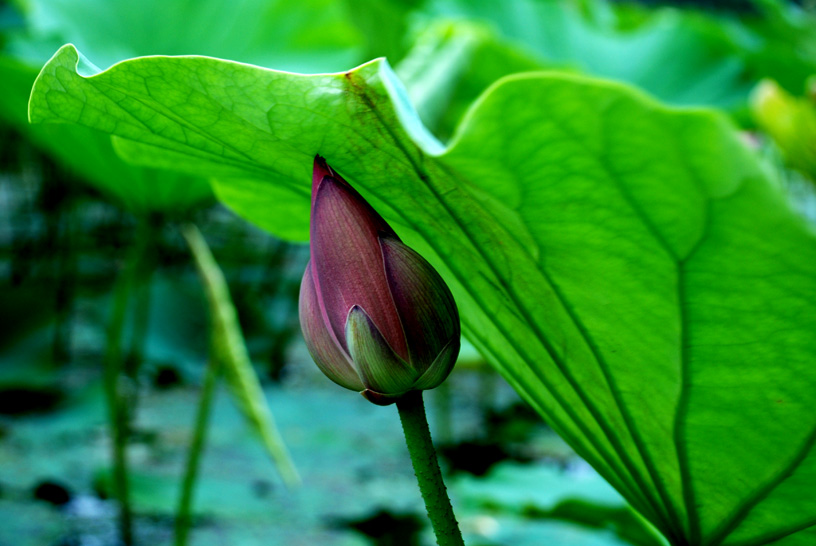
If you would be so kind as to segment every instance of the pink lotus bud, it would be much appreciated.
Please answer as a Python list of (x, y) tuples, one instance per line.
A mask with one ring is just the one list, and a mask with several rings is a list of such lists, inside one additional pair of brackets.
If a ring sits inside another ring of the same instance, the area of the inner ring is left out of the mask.
[(403, 243), (393, 230), (359, 193), (317, 156), (314, 163), (312, 193), (310, 236), (311, 260), (307, 266), (301, 287), (299, 307), (301, 327), (310, 353), (322, 372), (339, 385), (358, 391), (375, 404), (387, 406), (409, 391), (435, 388), (448, 376), (456, 360), (460, 346), (460, 328), (458, 312), (451, 293), (442, 278), (424, 258)]

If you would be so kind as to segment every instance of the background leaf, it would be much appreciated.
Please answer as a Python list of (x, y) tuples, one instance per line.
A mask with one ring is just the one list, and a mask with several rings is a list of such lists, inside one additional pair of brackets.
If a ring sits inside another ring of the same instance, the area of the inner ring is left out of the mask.
[(121, 0), (26, 0), (23, 11), (29, 24), (25, 31), (11, 37), (7, 50), (19, 58), (35, 61), (45, 58), (65, 41), (73, 41), (100, 66), (105, 67), (133, 56), (163, 54), (203, 54), (288, 69), (324, 71), (335, 65), (354, 63), (362, 54), (362, 37), (356, 27), (350, 23), (344, 5), (330, 0), (304, 0), (295, 4), (280, 0), (243, 0), (227, 3), (216, 0), (203, 0), (195, 3), (148, 0), (135, 4)]
[(447, 138), (470, 103), (499, 77), (523, 71), (556, 67), (630, 83), (671, 104), (714, 106), (728, 111), (749, 127), (752, 123), (745, 108), (751, 87), (762, 78), (772, 78), (798, 94), (808, 76), (816, 72), (816, 17), (794, 5), (774, 0), (759, 0), (754, 5), (732, 6), (734, 11), (715, 11), (713, 5), (696, 10), (669, 7), (649, 8), (633, 3), (610, 3), (599, 0), (530, 0), (467, 2), (456, 0), (438, 0), (428, 3), (422, 15), (422, 29), (408, 55), (395, 67), (424, 121), (440, 138)]
[(410, 99), (423, 123), (439, 138), (448, 139), (459, 120), (474, 99), (495, 81), (506, 75), (552, 67), (547, 63), (504, 42), (498, 35), (483, 24), (475, 24), (460, 20), (451, 21), (443, 20), (430, 25), (417, 37), (413, 46), (406, 56), (394, 69), (407, 89)]
[[(463, 504), (491, 510), (497, 513), (507, 513), (548, 520), (557, 520), (578, 522), (590, 527), (614, 530), (617, 535), (632, 544), (643, 546), (658, 546), (661, 542), (608, 483), (590, 469), (578, 467), (569, 473), (548, 467), (535, 468), (515, 463), (505, 463), (495, 466), (485, 478), (462, 476), (454, 481), (452, 487), (459, 495)], [(542, 484), (540, 489), (530, 488), (530, 483)]]
[[(7, 39), (0, 62), (0, 80), (4, 85), (0, 100), (0, 117), (23, 133), (39, 147), (135, 214), (155, 212), (179, 214), (212, 202), (212, 192), (205, 177), (196, 178), (162, 170), (135, 167), (122, 161), (112, 149), (109, 136), (80, 127), (29, 126), (25, 117), (27, 99), (39, 68), (62, 43), (74, 42), (101, 66), (108, 66), (130, 57), (154, 54), (207, 54), (290, 70), (319, 71), (360, 62), (366, 49), (365, 37), (349, 19), (347, 7), (327, 0), (308, 0), (294, 4), (283, 1), (249, 0), (227, 3), (217, 0), (191, 3), (150, 1), (137, 4), (121, 0), (31, 0), (20, 3), (24, 25), (3, 34)], [(390, 32), (393, 28), (380, 22), (381, 32)], [(379, 48), (373, 40), (369, 49)]]
[(439, 1), (434, 4), (435, 13), (451, 17), (465, 17), (490, 26), (508, 44), (527, 54), (546, 62), (570, 66), (587, 73), (631, 83), (672, 104), (713, 105), (732, 108), (744, 101), (750, 88), (746, 77), (747, 67), (745, 60), (738, 55), (721, 22), (712, 16), (666, 8), (645, 14), (635, 6), (628, 6), (628, 11), (637, 13), (638, 24), (624, 28), (624, 21), (634, 19), (633, 14), (604, 2), (591, 0), (583, 2), (522, 0), (511, 2), (470, 2), (455, 0)]
[(767, 80), (760, 83), (753, 93), (752, 112), (758, 124), (777, 144), (791, 167), (798, 169), (811, 179), (816, 181), (816, 103), (805, 96), (801, 98), (790, 95), (775, 82)]
[(35, 126), (28, 124), (25, 113), (30, 89), (38, 73), (37, 69), (18, 60), (7, 57), (0, 57), (0, 79), (3, 83), (3, 91), (0, 95), (0, 117), (24, 134), (40, 148), (47, 152), (91, 184), (136, 214), (158, 212), (182, 214), (191, 208), (212, 201), (212, 192), (206, 180), (186, 175), (126, 164), (114, 151), (109, 136), (81, 126)]
[[(816, 377), (814, 369), (816, 310), (816, 242), (811, 229), (795, 216), (726, 120), (710, 112), (668, 109), (626, 87), (578, 76), (534, 73), (502, 80), (485, 93), (461, 122), (450, 146), (443, 149), (420, 123), (388, 66), (379, 60), (342, 74), (302, 76), (205, 58), (148, 58), (131, 60), (94, 75), (77, 66), (78, 51), (67, 45), (49, 62), (36, 83), (30, 104), (31, 120), (76, 122), (118, 135), (118, 151), (134, 160), (219, 176), (218, 188), (254, 187), (254, 194), (221, 193), (232, 208), (268, 228), (306, 238), (311, 158), (319, 152), (381, 211), (407, 241), (427, 256), (452, 286), (468, 337), (535, 409), (642, 514), (674, 543), (759, 544), (782, 538), (785, 544), (806, 544), (816, 513), (813, 499)], [(285, 217), (276, 217), (275, 198), (286, 196)]]

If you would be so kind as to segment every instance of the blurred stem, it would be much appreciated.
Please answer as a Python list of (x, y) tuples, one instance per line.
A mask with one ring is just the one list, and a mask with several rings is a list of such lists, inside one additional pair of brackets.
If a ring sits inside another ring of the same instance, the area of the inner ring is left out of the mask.
[(129, 406), (134, 390), (133, 381), (123, 375), (122, 339), (126, 320), (129, 300), (138, 274), (139, 266), (147, 250), (148, 244), (147, 238), (141, 236), (141, 228), (135, 243), (130, 249), (123, 270), (119, 273), (114, 287), (113, 306), (107, 333), (104, 380), (108, 406), (112, 443), (113, 477), (113, 491), (120, 504), (120, 529), (121, 541), (126, 545), (133, 545), (132, 514), (128, 489), (127, 448), (130, 427)]
[(235, 308), (229, 293), (227, 283), (204, 238), (196, 226), (189, 224), (182, 229), (182, 233), (191, 250), (205, 290), (209, 304), (212, 324), (212, 347), (214, 352), (212, 357), (222, 361), (228, 384), (242, 412), (259, 434), (263, 443), (275, 464), (285, 484), (290, 487), (300, 484), (300, 478), (268, 408), (264, 394), (248, 355)]
[(130, 431), (136, 418), (140, 400), (140, 393), (138, 376), (144, 356), (150, 317), (152, 280), (156, 267), (156, 235), (160, 220), (155, 217), (146, 217), (141, 219), (137, 231), (137, 244), (142, 250), (134, 267), (130, 296), (133, 301), (131, 313), (131, 326), (129, 340), (129, 348), (123, 358), (123, 367), (121, 372), (128, 388), (124, 395), (126, 430)]
[(399, 399), (396, 403), (417, 480), (439, 546), (465, 546), (442, 478), (435, 450), (433, 446), (422, 397), (422, 391), (412, 391)]
[(189, 451), (175, 523), (175, 546), (185, 546), (187, 542), (191, 518), (191, 509), (193, 496), (197, 479), (199, 464), (204, 449), (214, 393), (220, 371), (220, 360), (217, 355), (217, 351), (213, 347), (205, 372), (203, 385), (195, 422), (194, 434)]

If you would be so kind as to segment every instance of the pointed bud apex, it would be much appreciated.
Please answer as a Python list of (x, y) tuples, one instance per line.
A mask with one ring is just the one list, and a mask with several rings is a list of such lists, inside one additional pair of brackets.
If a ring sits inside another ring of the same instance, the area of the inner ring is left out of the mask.
[(310, 233), (311, 260), (305, 272), (301, 289), (299, 308), (301, 325), (308, 349), (321, 371), (341, 386), (359, 391), (369, 400), (378, 405), (390, 404), (409, 391), (435, 388), (448, 376), (458, 356), (460, 332), (458, 312), (450, 291), (440, 276), (426, 260), (404, 244), (380, 215), (341, 177), (329, 167), (323, 158), (317, 156), (314, 163)]

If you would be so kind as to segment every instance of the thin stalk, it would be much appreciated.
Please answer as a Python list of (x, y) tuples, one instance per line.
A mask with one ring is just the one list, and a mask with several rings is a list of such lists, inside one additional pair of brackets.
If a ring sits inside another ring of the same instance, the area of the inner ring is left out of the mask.
[(136, 242), (129, 252), (124, 268), (118, 275), (114, 288), (112, 312), (108, 326), (104, 367), (104, 383), (108, 407), (112, 444), (113, 478), (113, 493), (119, 502), (120, 510), (119, 516), (121, 541), (128, 546), (133, 544), (132, 513), (129, 496), (127, 461), (127, 446), (130, 423), (128, 407), (133, 389), (132, 382), (123, 376), (122, 340), (129, 303), (139, 266), (148, 244), (142, 237), (138, 237)]
[(300, 478), (274, 421), (256, 373), (252, 367), (234, 305), (230, 296), (226, 280), (201, 233), (192, 223), (182, 228), (182, 233), (189, 246), (201, 278), (209, 303), (212, 325), (213, 347), (216, 357), (223, 362), (224, 372), (228, 385), (239, 408), (250, 424), (257, 431), (285, 483), (289, 488), (300, 484)]
[(429, 429), (421, 391), (412, 391), (397, 401), (397, 407), (417, 480), (439, 546), (464, 546), (463, 540), (442, 477)]
[(175, 520), (175, 546), (186, 546), (191, 519), (191, 506), (197, 478), (200, 460), (204, 450), (208, 425), (217, 381), (220, 374), (220, 361), (215, 350), (211, 356), (206, 368), (201, 395), (197, 411), (193, 438), (188, 454), (181, 494)]
[(157, 266), (156, 257), (156, 222), (152, 217), (142, 218), (137, 230), (137, 246), (141, 248), (138, 260), (133, 266), (130, 297), (132, 301), (130, 314), (129, 347), (122, 355), (121, 382), (128, 387), (119, 397), (125, 408), (125, 430), (131, 431), (136, 418), (141, 397), (138, 375), (143, 361), (149, 326), (151, 305), (152, 279)]

